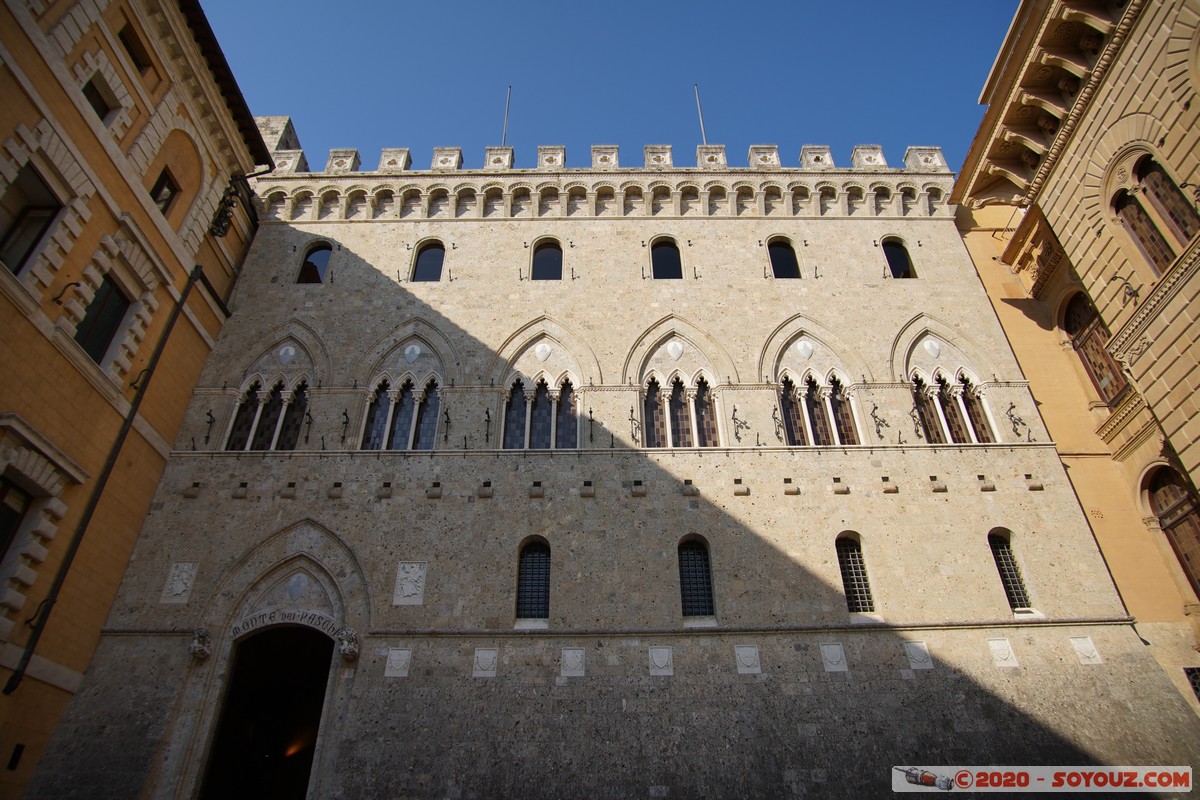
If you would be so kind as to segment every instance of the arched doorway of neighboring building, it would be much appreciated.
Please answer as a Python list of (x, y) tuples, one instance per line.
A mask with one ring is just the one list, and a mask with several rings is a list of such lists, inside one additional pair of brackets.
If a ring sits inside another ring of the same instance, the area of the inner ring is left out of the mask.
[(251, 798), (258, 800), (302, 800), (306, 796), (335, 642), (326, 635), (307, 627), (287, 626), (269, 629), (236, 643), (232, 659), (233, 665), (200, 797), (204, 800)]
[(1194, 590), (1200, 597), (1200, 503), (1179, 474), (1169, 467), (1160, 467), (1151, 475), (1147, 485), (1151, 509), (1158, 518), (1160, 526), (1170, 542)]

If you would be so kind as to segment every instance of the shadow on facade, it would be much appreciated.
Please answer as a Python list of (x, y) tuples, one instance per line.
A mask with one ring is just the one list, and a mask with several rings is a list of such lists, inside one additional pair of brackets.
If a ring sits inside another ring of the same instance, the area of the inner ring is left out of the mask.
[[(446, 315), (346, 249), (325, 285), (292, 285), (290, 271), (253, 260), (191, 409), (91, 669), (48, 753), (28, 797), (193, 796), (211, 752), (236, 640), (283, 623), (356, 633), (357, 659), (335, 645), (309, 796), (378, 797), (686, 797), (877, 796), (889, 790), (893, 765), (1186, 763), (1197, 723), (1125, 625), (1011, 625), (1010, 609), (973, 600), (975, 572), (999, 586), (986, 544), (989, 515), (975, 495), (952, 503), (905, 488), (901, 500), (862, 488), (864, 474), (974, 473), (977, 458), (1020, 462), (1008, 446), (967, 456), (952, 448), (751, 448), (651, 451), (627, 446), (634, 426), (623, 418), (637, 392), (612, 375), (579, 376), (582, 450), (493, 451), (503, 417), (503, 387), (487, 374), (500, 349), (471, 331), (488, 326)], [(414, 343), (454, 345), (444, 354), (439, 450), (431, 452), (357, 451), (362, 422), (380, 365), (361, 355)], [(286, 341), (312, 348), (308, 426), (292, 453), (225, 453), (222, 427), (234, 414), (232, 391), (260, 356)], [(518, 554), (532, 536), (550, 545), (549, 615), (542, 629), (519, 629), (515, 613)], [(690, 537), (703, 539), (709, 551), (715, 612), (711, 619), (682, 616), (678, 546)], [(878, 615), (848, 613), (834, 539), (849, 530), (859, 535)], [(399, 564), (419, 565), (421, 603), (412, 603), (396, 589)], [(1083, 667), (1066, 642), (1069, 635), (1091, 636), (1105, 661)], [(982, 543), (976, 570), (938, 571), (960, 555), (961, 542)], [(996, 667), (988, 640), (1010, 644), (1021, 666)], [(211, 632), (207, 659), (188, 654), (198, 625)], [(751, 419), (748, 433), (778, 445), (770, 419)], [(834, 494), (829, 475), (850, 475), (851, 495)], [(1160, 738), (1131, 739), (1151, 718)], [(189, 587), (171, 596), (170, 575)], [(283, 226), (264, 226), (268, 241)]]

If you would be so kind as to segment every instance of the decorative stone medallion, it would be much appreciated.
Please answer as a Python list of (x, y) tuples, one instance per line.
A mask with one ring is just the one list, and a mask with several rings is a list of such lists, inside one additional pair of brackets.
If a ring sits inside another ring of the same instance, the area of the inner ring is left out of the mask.
[(422, 351), (421, 347), (416, 344), (410, 344), (405, 348), (404, 355), (406, 362), (411, 364), (421, 355)]
[(296, 353), (295, 347), (288, 345), (284, 345), (279, 350), (277, 354), (279, 362), (282, 364), (288, 364), (293, 361)]
[(550, 345), (544, 342), (537, 344), (534, 350), (535, 355), (539, 361), (544, 362), (549, 358), (552, 353), (552, 349)]
[(561, 662), (560, 675), (563, 677), (581, 677), (585, 676), (585, 650), (582, 648), (562, 648), (561, 653)]
[(474, 655), (472, 676), (478, 678), (486, 678), (495, 677), (497, 673), (498, 655), (498, 650), (495, 648), (476, 648)]
[(682, 355), (684, 350), (684, 346), (682, 342), (676, 339), (667, 344), (667, 351), (672, 360), (678, 360)]
[(939, 343), (931, 339), (927, 339), (923, 345), (924, 348), (929, 355), (935, 359), (939, 358), (940, 356), (941, 347)]
[(390, 678), (401, 678), (408, 677), (412, 654), (411, 648), (389, 648), (385, 668), (385, 677)]
[(652, 676), (673, 676), (673, 659), (672, 648), (668, 647), (650, 647), (648, 652), (649, 662), (649, 674)]
[(198, 568), (198, 563), (174, 563), (170, 569), (161, 594), (160, 603), (171, 604), (183, 604), (188, 602), (190, 594)]
[(410, 605), (422, 605), (427, 569), (427, 562), (402, 562), (397, 566), (396, 580), (393, 599), (393, 605), (397, 606)]
[(809, 359), (813, 355), (814, 347), (812, 343), (805, 339), (801, 339), (796, 343), (795, 348), (802, 358)]
[(826, 672), (848, 672), (848, 666), (845, 655), (843, 646), (839, 643), (820, 644), (823, 665)]
[(1020, 666), (1016, 656), (1009, 642), (1006, 638), (987, 639), (988, 646), (995, 666), (1002, 668), (1015, 668)]
[(912, 670), (924, 670), (933, 669), (933, 662), (927, 646), (924, 641), (913, 641), (904, 643), (904, 649)]
[(1085, 636), (1083, 637), (1069, 637), (1070, 642), (1079, 659), (1081, 664), (1088, 665), (1098, 665), (1104, 662), (1095, 647), (1093, 642), (1090, 637)]
[(748, 645), (746, 646), (735, 646), (735, 658), (737, 669), (739, 674), (761, 674), (761, 666), (758, 646)]

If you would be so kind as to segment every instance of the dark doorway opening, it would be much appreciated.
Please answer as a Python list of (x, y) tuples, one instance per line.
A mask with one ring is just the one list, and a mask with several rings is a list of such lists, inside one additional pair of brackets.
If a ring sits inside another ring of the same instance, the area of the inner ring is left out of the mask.
[(302, 800), (306, 795), (333, 651), (333, 640), (319, 632), (305, 627), (283, 627), (271, 629), (239, 642), (235, 647), (231, 675), (200, 798), (255, 798), (259, 800)]

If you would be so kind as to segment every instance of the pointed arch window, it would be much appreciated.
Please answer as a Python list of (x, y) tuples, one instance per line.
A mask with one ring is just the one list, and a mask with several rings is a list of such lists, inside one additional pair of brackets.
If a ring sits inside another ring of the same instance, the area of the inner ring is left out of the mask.
[(409, 449), (413, 436), (416, 418), (416, 400), (413, 383), (409, 380), (405, 382), (395, 397), (392, 407), (392, 418), (387, 443), (387, 449)]
[(799, 279), (801, 275), (795, 251), (790, 241), (781, 237), (777, 237), (768, 241), (768, 251), (774, 278), (779, 279)]
[(272, 449), (272, 444), (275, 438), (277, 425), (281, 417), (283, 406), (283, 384), (281, 382), (276, 384), (270, 392), (262, 409), (248, 450), (260, 451)]
[(320, 284), (325, 282), (329, 262), (332, 252), (332, 246), (327, 243), (320, 243), (308, 249), (295, 282), (302, 284)]
[(826, 401), (829, 390), (820, 388), (813, 377), (809, 377), (804, 400), (805, 409), (810, 423), (813, 443), (818, 446), (831, 446), (835, 445), (826, 406)]
[(435, 450), (437, 428), (439, 420), (440, 400), (437, 380), (431, 379), (426, 385), (419, 398), (419, 404), (417, 404), (412, 447), (413, 450)]
[(1007, 598), (1010, 606), (1014, 611), (1021, 610), (1026, 610), (1031, 607), (1029, 599), (1017, 562), (1013, 554), (1008, 536), (1000, 533), (991, 533), (988, 537), (988, 542)]
[(532, 280), (538, 281), (542, 280), (553, 281), (561, 280), (563, 276), (563, 251), (558, 242), (553, 240), (545, 240), (537, 244), (534, 249), (531, 274)]
[(964, 411), (960, 403), (962, 388), (961, 384), (953, 384), (943, 376), (937, 379), (939, 389), (938, 394), (938, 401), (952, 442), (959, 444), (972, 442), (965, 417)]
[(655, 280), (672, 279), (682, 279), (682, 263), (679, 249), (675, 241), (669, 238), (664, 238), (653, 242), (651, 246), (652, 276)]
[(445, 249), (441, 242), (435, 241), (424, 245), (418, 250), (414, 264), (411, 280), (415, 282), (440, 282), (445, 255)]
[(542, 380), (537, 383), (533, 399), (530, 408), (530, 427), (528, 448), (533, 449), (550, 449), (552, 441), (552, 431), (553, 409), (546, 382)]
[(868, 613), (874, 611), (874, 603), (860, 543), (856, 537), (849, 535), (842, 535), (836, 541), (835, 546), (848, 610), (853, 613)]
[(281, 426), (273, 449), (277, 451), (287, 451), (294, 450), (298, 442), (300, 432), (307, 410), (307, 383), (301, 382), (293, 392), (291, 402), (286, 405)]
[(946, 435), (937, 398), (938, 388), (929, 386), (918, 376), (914, 376), (912, 393), (916, 418), (926, 441), (931, 444), (942, 444), (947, 442)]
[(907, 279), (916, 277), (908, 251), (904, 244), (900, 240), (893, 238), (882, 240), (881, 244), (892, 278), (899, 279)]
[(376, 450), (383, 449), (387, 430), (388, 414), (391, 408), (391, 401), (388, 395), (389, 385), (385, 379), (379, 385), (371, 400), (367, 413), (367, 417), (361, 446), (362, 450)]
[(797, 389), (790, 378), (784, 378), (781, 386), (780, 401), (785, 438), (787, 446), (805, 446), (808, 442), (805, 430), (803, 404), (797, 393)]
[(1149, 503), (1178, 560), (1194, 591), (1200, 596), (1200, 502), (1177, 471), (1168, 467), (1161, 467), (1153, 473), (1148, 484)]
[(855, 445), (859, 443), (851, 402), (844, 388), (837, 379), (833, 377), (829, 397), (830, 408), (839, 445)]
[(520, 619), (548, 619), (549, 615), (551, 550), (549, 545), (543, 541), (532, 541), (523, 546), (519, 556), (516, 617)]
[(1111, 406), (1126, 393), (1128, 386), (1123, 374), (1105, 347), (1109, 337), (1109, 332), (1088, 297), (1080, 291), (1070, 300), (1064, 315), (1063, 328), (1082, 363), (1089, 377), (1103, 401)]
[(644, 402), (643, 425), (645, 446), (649, 448), (658, 448), (668, 446), (666, 431), (666, 417), (663, 406), (662, 393), (657, 380), (651, 379), (647, 386)]
[(679, 543), (678, 550), (682, 612), (684, 617), (707, 616), (714, 616), (715, 612), (710, 562), (708, 549), (704, 542), (694, 537)]
[(260, 384), (256, 381), (247, 390), (243, 399), (239, 405), (226, 447), (226, 451), (240, 451), (245, 450), (258, 413), (259, 405), (258, 395), (261, 390)]
[(961, 391), (960, 396), (966, 412), (966, 417), (976, 442), (981, 444), (994, 443), (995, 441), (987, 416), (981, 391), (965, 376), (960, 377)]
[(670, 442), (672, 447), (689, 447), (693, 446), (691, 423), (687, 393), (680, 379), (676, 379), (672, 384), (672, 389), (669, 401), (669, 414), (671, 438)]
[(579, 447), (578, 436), (578, 417), (576, 405), (577, 399), (570, 381), (565, 379), (561, 385), (557, 402), (557, 411), (555, 431), (555, 447), (559, 449), (572, 449)]
[(697, 382), (694, 403), (694, 415), (697, 440), (696, 444), (700, 447), (715, 447), (719, 445), (716, 414), (714, 402), (711, 391), (705, 379), (701, 377)]

